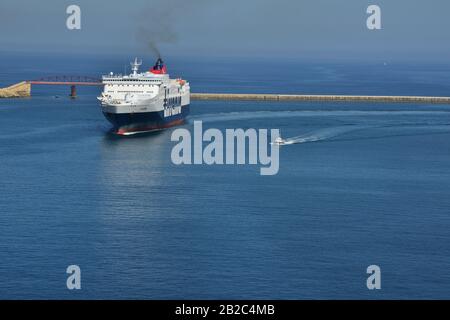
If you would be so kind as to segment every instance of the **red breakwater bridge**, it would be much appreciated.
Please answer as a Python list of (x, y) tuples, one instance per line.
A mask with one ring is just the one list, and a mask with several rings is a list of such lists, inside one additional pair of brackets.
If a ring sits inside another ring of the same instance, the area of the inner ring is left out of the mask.
[(75, 98), (76, 96), (76, 86), (103, 86), (101, 79), (93, 77), (85, 76), (67, 76), (64, 75), (60, 76), (53, 76), (45, 77), (35, 80), (29, 80), (24, 82), (30, 85), (61, 85), (70, 87), (70, 97)]

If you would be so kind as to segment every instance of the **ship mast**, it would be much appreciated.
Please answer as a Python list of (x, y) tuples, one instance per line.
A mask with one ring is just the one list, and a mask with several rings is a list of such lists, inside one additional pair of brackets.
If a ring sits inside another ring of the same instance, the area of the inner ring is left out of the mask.
[(142, 65), (142, 60), (138, 62), (137, 58), (135, 58), (134, 62), (132, 62), (130, 63), (132, 72), (133, 72), (133, 76), (136, 76), (139, 69), (139, 66)]

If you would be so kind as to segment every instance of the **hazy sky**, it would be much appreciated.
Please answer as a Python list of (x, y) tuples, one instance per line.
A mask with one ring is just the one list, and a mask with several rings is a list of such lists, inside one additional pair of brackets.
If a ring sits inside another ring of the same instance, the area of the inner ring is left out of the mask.
[[(340, 57), (390, 56), (403, 57), (438, 57), (442, 59), (450, 58), (450, 1), (443, 0), (239, 0), (97, 0), (0, 0), (0, 28), (1, 50), (60, 51), (101, 53), (105, 52), (130, 53), (148, 51), (150, 41), (155, 41), (163, 54), (172, 55), (183, 54), (205, 56), (212, 55), (301, 57), (306, 56)], [(72, 4), (80, 5), (82, 11), (81, 30), (69, 31), (66, 27), (66, 7)], [(382, 30), (371, 31), (366, 28), (367, 8), (371, 4), (380, 5), (382, 12)]]

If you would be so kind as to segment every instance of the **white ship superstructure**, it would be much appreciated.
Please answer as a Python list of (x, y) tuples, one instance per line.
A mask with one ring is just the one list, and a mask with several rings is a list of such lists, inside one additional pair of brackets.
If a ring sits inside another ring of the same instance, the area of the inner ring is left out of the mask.
[(139, 67), (143, 63), (136, 58), (134, 62), (131, 63), (132, 73), (128, 75), (116, 75), (111, 73), (102, 77), (104, 86), (104, 90), (98, 99), (101, 101), (102, 110), (106, 118), (113, 124), (115, 129), (118, 134), (129, 134), (159, 130), (183, 123), (185, 118), (189, 112), (190, 96), (190, 87), (187, 81), (180, 79), (171, 79), (167, 73), (166, 67), (161, 59), (158, 60), (153, 68), (146, 72), (139, 73)]

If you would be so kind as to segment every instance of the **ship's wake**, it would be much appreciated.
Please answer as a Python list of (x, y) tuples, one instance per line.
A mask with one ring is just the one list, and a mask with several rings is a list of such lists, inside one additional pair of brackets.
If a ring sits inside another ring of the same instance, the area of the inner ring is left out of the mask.
[(391, 117), (396, 116), (419, 116), (423, 117), (428, 116), (449, 116), (449, 111), (438, 111), (430, 110), (426, 111), (420, 110), (394, 110), (390, 111), (374, 110), (367, 111), (363, 110), (291, 110), (269, 111), (260, 110), (262, 111), (239, 111), (204, 114), (189, 117), (191, 121), (201, 121), (205, 123), (209, 123), (235, 121), (246, 120), (269, 119), (281, 118), (304, 117), (364, 117), (372, 119), (375, 117), (387, 116)]
[(302, 135), (286, 138), (284, 144), (286, 145), (293, 144), (297, 144), (327, 140), (337, 137), (344, 134), (360, 130), (368, 129), (373, 127), (369, 126), (353, 125), (349, 125), (345, 126), (342, 126), (327, 128), (309, 132)]
[[(410, 136), (437, 135), (450, 133), (450, 124), (445, 124), (425, 126), (421, 126), (399, 124), (395, 125), (380, 125), (376, 126), (352, 125), (333, 127), (310, 132), (302, 135), (284, 139), (283, 145), (287, 145), (325, 141), (345, 141), (368, 140), (384, 138), (388, 138)], [(357, 131), (361, 131), (361, 133), (356, 134)], [(347, 134), (350, 134), (344, 138), (343, 136)]]

